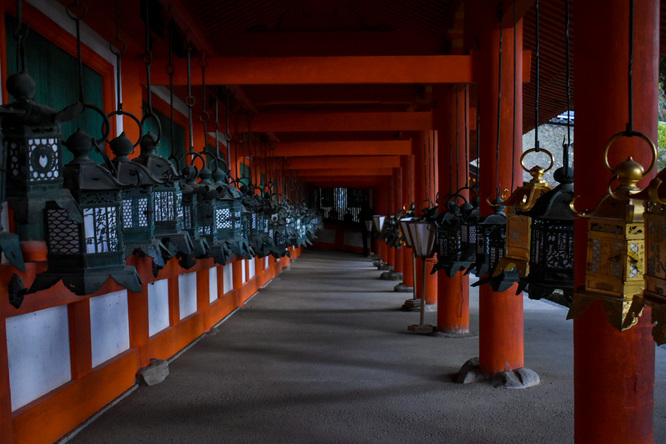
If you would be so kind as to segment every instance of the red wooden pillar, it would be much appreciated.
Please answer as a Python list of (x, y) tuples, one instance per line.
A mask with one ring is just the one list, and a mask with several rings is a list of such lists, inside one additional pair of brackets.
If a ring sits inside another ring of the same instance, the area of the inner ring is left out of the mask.
[[(403, 155), (401, 158), (401, 170), (403, 171), (402, 192), (402, 199), (403, 205), (408, 209), (413, 201), (413, 180), (414, 176), (413, 171), (413, 155)], [(409, 290), (413, 285), (414, 280), (412, 258), (412, 249), (405, 246), (401, 249), (403, 264), (403, 278), (402, 283), (397, 285), (395, 289), (397, 291)]]
[[(435, 187), (436, 180), (432, 176), (437, 174), (437, 168), (433, 168), (433, 159), (426, 157), (430, 151), (435, 149), (433, 142), (436, 138), (432, 131), (419, 132), (417, 137), (415, 138), (412, 146), (414, 155), (415, 175), (414, 174), (415, 201), (417, 209), (417, 216), (423, 216), (422, 209), (428, 205), (428, 201), (434, 203), (436, 194)], [(431, 259), (425, 263), (426, 271), (426, 281), (425, 288), (426, 304), (432, 305), (437, 303), (437, 277), (429, 273), (432, 268), (433, 260)], [(422, 273), (424, 262), (421, 258), (417, 258), (416, 271), (416, 276), (414, 276), (414, 283), (416, 290), (416, 297), (420, 298), (422, 294), (422, 284), (423, 286)]]
[[(575, 442), (634, 443), (653, 442), (653, 407), (655, 364), (655, 347), (651, 336), (650, 311), (647, 306), (638, 324), (622, 333), (610, 327), (599, 304), (595, 303), (581, 316), (574, 320), (574, 362)], [(576, 169), (575, 188), (581, 196), (576, 202), (576, 208), (592, 208), (606, 191), (611, 175), (603, 166), (603, 150), (611, 136), (625, 129), (628, 118), (628, 63), (629, 1), (610, 0), (601, 6), (582, 2), (576, 5), (576, 55), (575, 59), (576, 85), (576, 147), (584, 149), (574, 150)], [(659, 22), (659, 0), (635, 1), (633, 74), (634, 78), (634, 128), (657, 140), (657, 101)], [(609, 162), (612, 166), (631, 156), (643, 165), (649, 165), (650, 155), (646, 145), (635, 137), (621, 140), (612, 146)], [(585, 220), (578, 220), (576, 227), (575, 285), (584, 284), (587, 240)]]
[[(395, 188), (394, 190), (395, 182), (393, 176), (388, 180), (387, 197), (387, 209), (386, 213), (387, 221), (389, 216), (395, 214), (394, 208), (395, 204)], [(395, 261), (396, 249), (386, 244), (387, 250), (387, 258), (386, 262), (391, 266), (395, 266)]]
[[(513, 116), (513, 106), (514, 83), (517, 97), (522, 99), (522, 57), (518, 57), (514, 82), (514, 29), (516, 36), (516, 52), (522, 55), (522, 20), (513, 28), (508, 20), (504, 19), (504, 28), (500, 29), (495, 7), (483, 11), (486, 16), (480, 17), (484, 22), (479, 38), (480, 52), (479, 74), (480, 146), (481, 167), (480, 180), (481, 216), (492, 214), (492, 210), (485, 202), (486, 197), (495, 198), (497, 186), (510, 189), (513, 171), (522, 174), (518, 161), (522, 152), (522, 100), (516, 100), (515, 122)], [(479, 288), (479, 363), (481, 371), (488, 376), (502, 372), (522, 368), (524, 364), (523, 337), (523, 294), (516, 295), (515, 286), (503, 292), (493, 292), (490, 286), (484, 285)], [(511, 149), (513, 141), (514, 124), (516, 135), (515, 154), (516, 164), (512, 165)], [(499, 86), (500, 57), (499, 53), (500, 33), (502, 34), (501, 85), (501, 96)], [(501, 154), (497, 159), (498, 135), (498, 124)], [(502, 98), (498, 111), (498, 97)]]
[[(394, 194), (393, 213), (397, 214), (401, 211), (403, 203), (402, 192), (402, 172), (401, 168), (394, 168), (393, 178), (394, 188), (393, 186)], [(404, 269), (403, 250), (404, 246), (395, 250), (394, 263), (394, 272), (402, 273)]]
[[(468, 157), (468, 136), (466, 139), (465, 114), (468, 109), (465, 105), (468, 96), (463, 85), (439, 85), (434, 90), (435, 109), (433, 118), (438, 137), (438, 146), (440, 213), (446, 211), (446, 201), (444, 197), (466, 185), (466, 176)], [(440, 332), (455, 334), (469, 334), (469, 275), (464, 275), (461, 271), (451, 278), (443, 272), (437, 272), (438, 293), (437, 328)], [(456, 201), (457, 206), (463, 201)], [(469, 193), (463, 192), (466, 198)]]

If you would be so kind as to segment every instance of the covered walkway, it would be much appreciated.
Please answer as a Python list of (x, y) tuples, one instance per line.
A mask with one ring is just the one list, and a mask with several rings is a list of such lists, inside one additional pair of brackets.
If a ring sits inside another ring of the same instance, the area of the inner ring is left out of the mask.
[[(451, 377), (466, 360), (479, 354), (476, 337), (461, 339), (408, 334), (406, 326), (418, 321), (418, 313), (399, 311), (407, 295), (391, 291), (395, 282), (378, 280), (379, 273), (369, 260), (352, 254), (308, 250), (237, 312), (170, 363), (170, 376), (158, 386), (139, 387), (69, 440), (76, 443), (195, 442), (253, 442), (352, 443), (361, 442), (514, 443), (565, 443), (573, 441), (573, 388), (572, 323), (565, 320), (566, 309), (547, 302), (525, 299), (525, 353), (530, 365), (541, 377), (541, 385), (525, 390), (497, 389), (486, 383), (463, 385), (451, 381)], [(666, 439), (666, 352), (657, 349), (657, 372), (655, 398), (655, 441)], [(471, 331), (478, 329), (478, 301), (476, 291), (471, 292)], [(427, 313), (429, 322), (435, 323), (435, 313)]]

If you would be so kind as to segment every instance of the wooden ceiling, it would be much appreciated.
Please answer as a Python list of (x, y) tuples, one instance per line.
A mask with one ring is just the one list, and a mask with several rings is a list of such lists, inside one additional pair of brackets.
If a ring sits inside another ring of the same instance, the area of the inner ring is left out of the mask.
[[(463, 0), (213, 0), (150, 0), (161, 13), (160, 24), (170, 15), (200, 54), (245, 63), (254, 58), (268, 62), (273, 70), (283, 61), (307, 58), (321, 62), (325, 80), (298, 84), (280, 84), (261, 72), (265, 65), (258, 64), (254, 73), (246, 65), (244, 69), (259, 80), (237, 87), (245, 103), (255, 114), (256, 127), (273, 132), (278, 140), (285, 143), (398, 140), (407, 138), (420, 125), (406, 118), (411, 113), (429, 113), (432, 108), (432, 83), (428, 79), (426, 66), (413, 66), (414, 71), (422, 70), (423, 82), (374, 83), (370, 80), (350, 84), (341, 72), (338, 85), (336, 65), (325, 65), (325, 61), (340, 57), (411, 57), (449, 55), (466, 55), (475, 49), (474, 10), (466, 10)], [(567, 106), (565, 23), (565, 0), (541, 1), (540, 66), (540, 91), (539, 114), (541, 123), (565, 111)], [(534, 0), (516, 0), (517, 15), (524, 18), (524, 49), (535, 51)], [(535, 126), (535, 92), (536, 64), (532, 63), (530, 81), (523, 86), (523, 127), (526, 132)], [(105, 21), (109, 41), (114, 38), (109, 18), (115, 16), (113, 2), (99, 2), (104, 4), (91, 7), (90, 20)], [(337, 117), (325, 125), (312, 123), (313, 119), (346, 114), (351, 124), (345, 129), (335, 125)], [(271, 118), (281, 115), (292, 123), (282, 126), (270, 125)], [(155, 44), (155, 57), (166, 57), (164, 41)], [(508, 0), (503, 2), (506, 17), (513, 17), (514, 2)], [(571, 41), (573, 55), (575, 11), (571, 0)], [(135, 36), (137, 55), (141, 54), (143, 31)], [(121, 0), (123, 9), (138, 8), (134, 0)], [(472, 85), (470, 98), (472, 107), (476, 107), (476, 88)], [(233, 71), (237, 66), (216, 66), (220, 72)], [(378, 115), (386, 116), (387, 125), (377, 125)], [(574, 106), (574, 82), (571, 78), (571, 105)], [(495, 12), (496, 2), (485, 2)], [(336, 179), (332, 174), (329, 183), (334, 186)], [(349, 176), (344, 181), (353, 182), (355, 177)], [(320, 177), (315, 181), (320, 184), (326, 181)], [(309, 64), (302, 70), (315, 69)], [(366, 179), (373, 184), (377, 177)]]

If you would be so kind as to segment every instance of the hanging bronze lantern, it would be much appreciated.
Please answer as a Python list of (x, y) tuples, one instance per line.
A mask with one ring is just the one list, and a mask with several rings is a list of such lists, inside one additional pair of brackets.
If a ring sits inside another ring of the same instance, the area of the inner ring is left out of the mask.
[(178, 173), (171, 161), (155, 153), (160, 140), (158, 136), (148, 133), (141, 138), (141, 153), (132, 161), (144, 166), (149, 170), (151, 175), (160, 180), (153, 187), (155, 235), (169, 251), (169, 255), (178, 257), (181, 261), (181, 265), (190, 265), (190, 268), (194, 263), (194, 246), (189, 234), (183, 227), (183, 195), (180, 185)]
[(574, 213), (571, 208), (571, 204), (574, 198), (573, 187), (573, 172), (571, 168), (562, 167), (555, 171), (554, 178), (559, 184), (556, 188), (542, 195), (533, 206), (525, 215), (531, 218), (531, 231), (529, 263), (529, 271), (527, 275), (520, 278), (518, 293), (525, 290), (531, 299), (548, 298), (570, 307), (573, 298), (574, 248)]
[[(466, 270), (472, 263), (459, 263), (463, 255), (461, 226), (463, 222), (463, 215), (471, 211), (472, 207), (462, 193), (462, 189), (450, 196), (446, 203), (447, 210), (435, 220), (435, 229), (437, 236), (436, 249), (437, 247), (437, 261), (432, 270), (432, 274), (440, 270), (444, 270), (447, 276), (452, 277), (458, 272)], [(456, 205), (459, 198), (463, 202), (460, 206)]]
[(125, 257), (135, 254), (152, 258), (153, 264), (153, 271), (155, 275), (173, 255), (160, 239), (155, 237), (155, 206), (153, 190), (154, 186), (160, 185), (164, 182), (153, 176), (148, 168), (140, 163), (131, 161), (128, 156), (135, 148), (124, 132), (119, 136), (113, 139), (110, 143), (111, 149), (115, 156), (113, 163), (117, 180), (127, 186), (121, 191), (122, 207), (121, 215), (125, 249)]
[(494, 213), (483, 218), (477, 225), (477, 238), (476, 261), (473, 266), (475, 275), (481, 279), (471, 286), (478, 286), (487, 283), (491, 284), (494, 291), (503, 291), (509, 288), (515, 281), (508, 280), (503, 276), (499, 279), (493, 279), (494, 272), (505, 253), (506, 231), (506, 216), (504, 203), (499, 196), (490, 204), (494, 208)]
[[(195, 263), (194, 259), (205, 258), (210, 247), (208, 241), (204, 235), (204, 229), (200, 223), (200, 218), (198, 214), (199, 208), (199, 200), (203, 199), (202, 194), (208, 191), (205, 186), (198, 183), (199, 171), (194, 165), (188, 164), (182, 170), (181, 175), (180, 186), (182, 190), (183, 216), (183, 228), (189, 235), (193, 243), (192, 256), (185, 257), (181, 258), (181, 264), (186, 268), (191, 268)], [(198, 153), (191, 151), (184, 155), (198, 157), (205, 163), (203, 157)]]
[(124, 244), (121, 217), (121, 190), (123, 186), (109, 170), (90, 159), (89, 154), (93, 149), (93, 139), (79, 128), (66, 142), (65, 146), (74, 154), (74, 159), (64, 167), (65, 186), (71, 193), (79, 210), (74, 212), (52, 201), (47, 204), (45, 216), (48, 267), (47, 271), (37, 275), (29, 290), (23, 289), (22, 279), (14, 274), (10, 283), (10, 297), (20, 305), (24, 295), (47, 289), (61, 280), (67, 288), (77, 295), (88, 295), (94, 293), (110, 278), (120, 285), (134, 292), (141, 293), (141, 281), (134, 267), (125, 265)]
[[(608, 142), (604, 154), (605, 165), (621, 183), (614, 189), (609, 189), (592, 212), (578, 214), (588, 220), (588, 231), (587, 266), (584, 286), (576, 290), (568, 318), (578, 317), (594, 301), (601, 301), (611, 325), (619, 330), (625, 330), (636, 324), (642, 311), (642, 304), (634, 304), (634, 296), (643, 292), (645, 282), (643, 276), (645, 268), (643, 204), (636, 194), (641, 191), (636, 185), (654, 166), (657, 155), (656, 147), (648, 137), (639, 132), (623, 132), (616, 135)], [(608, 164), (608, 149), (620, 137), (637, 136), (646, 141), (652, 149), (653, 159), (647, 171), (630, 157), (613, 169)]]

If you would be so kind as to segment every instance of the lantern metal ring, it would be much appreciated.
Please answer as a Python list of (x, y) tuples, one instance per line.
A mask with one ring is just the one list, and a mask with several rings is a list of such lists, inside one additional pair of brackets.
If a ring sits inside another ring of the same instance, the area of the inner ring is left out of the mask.
[(139, 144), (141, 140), (143, 130), (142, 129), (142, 121), (138, 119), (135, 115), (129, 112), (119, 109), (113, 111), (107, 115), (109, 119), (114, 116), (127, 116), (134, 120), (137, 125), (139, 129), (139, 136), (136, 142), (137, 143), (133, 143), (133, 148), (136, 148)]
[(525, 171), (529, 173), (530, 169), (525, 166), (524, 160), (528, 154), (535, 153), (544, 153), (548, 155), (550, 160), (550, 166), (544, 169), (544, 173), (550, 171), (554, 165), (554, 158), (552, 154), (547, 150), (543, 149), (531, 148), (523, 153), (520, 158), (520, 162), (521, 166)]
[(618, 140), (623, 137), (631, 137), (636, 136), (645, 141), (650, 146), (652, 154), (652, 160), (649, 167), (642, 173), (644, 178), (655, 166), (658, 155), (656, 146), (652, 140), (648, 136), (641, 132), (635, 131), (624, 131), (614, 135), (607, 143), (603, 153), (604, 164), (608, 170), (614, 174), (616, 174), (615, 169), (610, 166), (608, 159), (608, 154), (611, 146)]
[(144, 126), (146, 121), (150, 118), (152, 118), (156, 124), (157, 126), (157, 134), (155, 142), (154, 141), (155, 145), (158, 145), (161, 140), (162, 132), (162, 128), (160, 120), (154, 112), (150, 111), (150, 112), (143, 116), (143, 117), (140, 122), (142, 127)]

